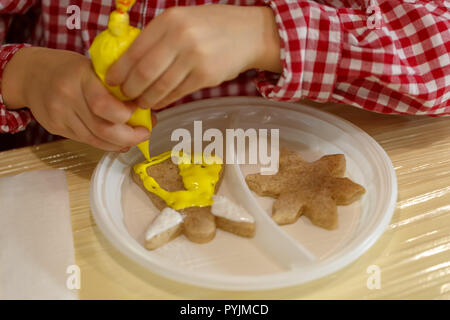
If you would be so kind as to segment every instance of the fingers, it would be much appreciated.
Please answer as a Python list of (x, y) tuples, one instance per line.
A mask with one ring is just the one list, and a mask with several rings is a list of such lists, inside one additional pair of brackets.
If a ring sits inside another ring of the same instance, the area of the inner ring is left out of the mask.
[(114, 97), (96, 77), (91, 77), (90, 81), (86, 81), (82, 88), (85, 100), (91, 111), (98, 117), (113, 123), (126, 123), (131, 116), (134, 109), (132, 105), (123, 102)]
[(69, 132), (68, 137), (74, 140), (86, 143), (100, 149), (108, 151), (124, 151), (122, 146), (107, 142), (95, 136), (86, 126), (76, 114), (71, 117), (67, 128)]
[(191, 68), (189, 60), (184, 57), (178, 57), (170, 67), (157, 80), (140, 95), (137, 101), (139, 105), (146, 107), (152, 107), (157, 103), (162, 100), (168, 95), (183, 82), (188, 75)]
[[(150, 136), (149, 130), (143, 127), (131, 127), (124, 122), (128, 121), (135, 107), (130, 104), (125, 104), (113, 97), (107, 92), (105, 93), (106, 88), (97, 88), (98, 93), (92, 93), (93, 86), (88, 86), (83, 93), (85, 97), (85, 104), (76, 108), (76, 113), (93, 135), (104, 141), (122, 148), (136, 145), (141, 142), (147, 140)], [(106, 101), (113, 103), (117, 113), (122, 112), (122, 117), (119, 122), (114, 123), (105, 119), (110, 117), (103, 117), (105, 113), (113, 114), (109, 112), (110, 105), (104, 104), (100, 104), (94, 97), (101, 99), (106, 99), (108, 96), (112, 98)]]
[(155, 82), (173, 63), (176, 57), (176, 50), (167, 45), (161, 45), (153, 48), (139, 61), (134, 65), (121, 87), (123, 93), (129, 98), (134, 99), (143, 94), (143, 92)]
[(193, 92), (197, 91), (200, 87), (199, 83), (196, 76), (191, 72), (182, 82), (167, 95), (152, 106), (152, 109), (157, 110), (161, 109), (172, 103)]
[(94, 135), (103, 140), (113, 144), (121, 146), (122, 148), (136, 145), (141, 142), (149, 139), (150, 134), (149, 130), (143, 127), (132, 127), (126, 124), (115, 124), (104, 120), (88, 112), (83, 112), (80, 116), (85, 124)]
[(155, 23), (157, 19), (153, 19), (139, 35), (126, 52), (122, 55), (120, 59), (109, 68), (105, 78), (106, 83), (113, 86), (118, 85), (123, 83), (131, 71), (133, 67), (149, 50), (153, 46), (160, 41), (163, 36), (166, 29), (161, 27), (158, 23)]
[(153, 113), (151, 113), (152, 125), (152, 127), (155, 127), (157, 123), (157, 118), (155, 114)]

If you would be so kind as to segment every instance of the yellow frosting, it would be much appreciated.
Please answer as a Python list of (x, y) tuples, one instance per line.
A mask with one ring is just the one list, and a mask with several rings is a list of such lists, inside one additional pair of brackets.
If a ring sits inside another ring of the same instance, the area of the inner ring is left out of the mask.
[[(105, 82), (105, 76), (108, 69), (125, 52), (140, 33), (139, 29), (129, 25), (129, 16), (127, 12), (130, 7), (134, 4), (135, 0), (118, 0), (116, 3), (117, 10), (111, 13), (108, 24), (108, 29), (100, 33), (94, 40), (89, 50), (92, 62), (96, 73), (101, 80), (109, 90), (113, 94), (122, 101), (130, 100), (121, 93), (120, 86), (109, 87)], [(143, 126), (152, 131), (151, 113), (150, 109), (137, 108), (128, 122), (131, 126)], [(138, 144), (138, 147), (144, 155), (147, 160), (150, 158), (148, 149), (149, 145), (147, 141)]]
[(214, 195), (215, 187), (219, 179), (219, 175), (222, 167), (222, 161), (218, 156), (198, 157), (193, 157), (196, 159), (201, 159), (201, 163), (195, 163), (191, 157), (183, 154), (173, 155), (179, 158), (178, 164), (179, 172), (186, 190), (182, 190), (170, 192), (160, 187), (153, 177), (149, 176), (146, 171), (148, 167), (162, 162), (168, 159), (172, 156), (172, 152), (168, 151), (141, 163), (136, 164), (133, 168), (135, 172), (139, 176), (147, 190), (155, 194), (165, 201), (168, 206), (176, 210), (179, 210), (194, 206), (199, 207), (209, 206), (213, 204), (212, 196)]

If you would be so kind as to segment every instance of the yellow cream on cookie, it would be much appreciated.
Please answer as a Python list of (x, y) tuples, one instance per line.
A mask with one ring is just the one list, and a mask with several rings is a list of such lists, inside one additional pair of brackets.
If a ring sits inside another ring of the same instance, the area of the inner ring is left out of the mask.
[(193, 163), (192, 158), (183, 154), (176, 155), (179, 159), (178, 164), (179, 172), (186, 190), (182, 190), (170, 192), (160, 187), (153, 177), (147, 174), (147, 167), (163, 162), (172, 156), (172, 151), (168, 151), (136, 165), (133, 168), (136, 174), (139, 176), (147, 190), (155, 194), (165, 201), (168, 206), (176, 210), (179, 210), (194, 206), (199, 207), (210, 206), (213, 202), (212, 197), (215, 191), (215, 187), (219, 179), (220, 172), (222, 168), (222, 160), (216, 156), (201, 157), (201, 163)]
[[(109, 67), (125, 52), (140, 33), (140, 29), (133, 27), (129, 25), (129, 16), (127, 12), (132, 5), (134, 4), (135, 0), (117, 0), (116, 5), (117, 9), (110, 14), (108, 25), (108, 29), (100, 33), (94, 40), (89, 50), (91, 58), (96, 74), (109, 90), (113, 94), (119, 99), (125, 101), (129, 99), (121, 93), (120, 86), (110, 87), (105, 82), (105, 76)], [(150, 109), (137, 108), (128, 122), (129, 125), (136, 126), (142, 126), (152, 131), (152, 126)], [(147, 160), (149, 157), (149, 144), (147, 140), (137, 145)]]

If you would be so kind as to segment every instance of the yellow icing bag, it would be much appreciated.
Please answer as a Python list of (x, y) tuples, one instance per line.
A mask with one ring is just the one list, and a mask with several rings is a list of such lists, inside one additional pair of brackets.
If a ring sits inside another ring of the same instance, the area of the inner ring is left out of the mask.
[[(121, 55), (125, 52), (140, 33), (140, 29), (134, 27), (129, 25), (129, 19), (128, 10), (135, 2), (135, 0), (116, 0), (116, 10), (111, 13), (109, 19), (108, 28), (99, 34), (94, 40), (89, 50), (93, 66), (96, 73), (101, 80), (109, 90), (113, 94), (122, 101), (128, 100), (122, 93), (119, 86), (109, 87), (105, 82), (105, 76), (108, 69), (111, 65), (119, 59)], [(150, 109), (137, 108), (127, 123), (132, 126), (142, 126), (152, 131), (151, 113)], [(148, 161), (150, 159), (149, 150), (149, 141), (138, 144), (138, 147)]]

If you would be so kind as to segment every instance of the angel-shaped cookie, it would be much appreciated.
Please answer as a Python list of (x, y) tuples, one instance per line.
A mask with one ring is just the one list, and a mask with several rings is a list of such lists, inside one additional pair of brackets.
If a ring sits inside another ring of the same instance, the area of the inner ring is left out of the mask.
[(280, 149), (279, 170), (277, 174), (273, 175), (250, 174), (246, 176), (246, 182), (250, 189), (261, 196), (268, 196), (276, 198), (272, 210), (272, 217), (275, 222), (281, 225), (294, 223), (303, 214), (310, 219), (312, 223), (323, 228), (330, 229), (336, 228), (338, 224), (337, 205), (348, 205), (359, 199), (365, 192), (365, 188), (345, 177), (346, 165), (345, 157), (341, 154), (327, 155), (314, 162), (306, 162), (295, 152), (285, 148)]
[[(210, 241), (215, 237), (216, 227), (243, 237), (253, 237), (255, 230), (254, 218), (242, 208), (223, 196), (214, 195), (218, 190), (223, 176), (224, 166), (212, 167), (205, 163), (193, 164), (176, 164), (171, 160), (170, 152), (155, 157), (158, 161), (149, 166), (145, 162), (136, 165), (132, 171), (133, 180), (144, 189), (157, 209), (162, 210), (152, 223), (147, 231), (145, 247), (150, 250), (155, 249), (182, 234), (186, 236), (190, 241), (198, 243), (205, 243)], [(193, 205), (183, 208), (182, 203), (189, 198)], [(211, 187), (210, 195), (202, 191), (198, 184), (202, 184), (206, 191)], [(146, 184), (146, 178), (151, 180), (153, 184)], [(192, 197), (192, 190), (198, 193)], [(155, 186), (161, 187), (157, 192)], [(217, 179), (207, 179), (213, 176)]]

